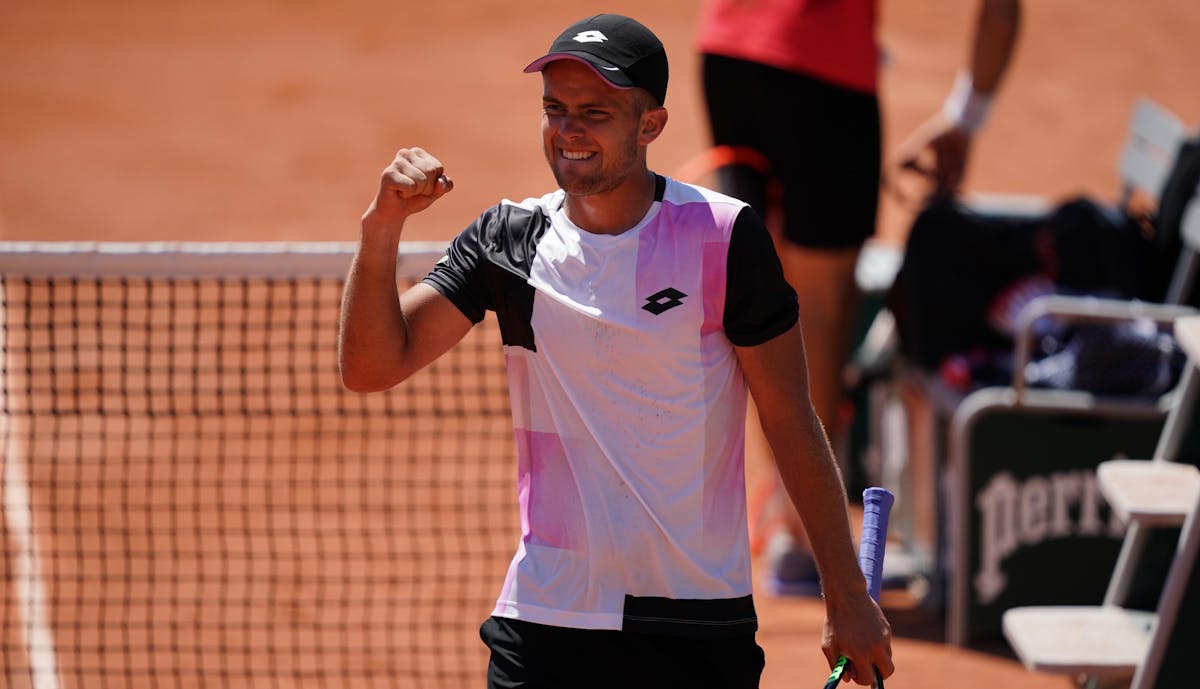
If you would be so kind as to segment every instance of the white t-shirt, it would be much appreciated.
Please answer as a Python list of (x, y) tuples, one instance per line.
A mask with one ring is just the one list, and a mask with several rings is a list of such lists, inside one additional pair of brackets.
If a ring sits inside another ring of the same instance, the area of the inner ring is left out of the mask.
[(620, 235), (595, 235), (573, 225), (563, 210), (564, 192), (492, 207), (454, 240), (446, 256), (426, 279), (476, 323), (489, 309), (497, 312), (505, 351), (518, 461), (517, 487), (522, 536), (492, 614), (544, 624), (587, 629), (649, 629), (682, 634), (732, 634), (754, 629), (744, 483), (744, 429), (747, 391), (732, 345), (758, 345), (789, 329), (797, 320), (796, 296), (786, 282), (767, 231), (747, 204), (705, 189), (659, 177), (656, 199), (644, 219)]

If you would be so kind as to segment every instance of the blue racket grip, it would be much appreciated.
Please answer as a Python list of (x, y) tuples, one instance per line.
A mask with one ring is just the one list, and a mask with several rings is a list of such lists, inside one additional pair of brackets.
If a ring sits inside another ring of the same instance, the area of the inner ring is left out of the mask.
[[(870, 487), (863, 492), (863, 504), (864, 508), (859, 553), (859, 566), (866, 580), (868, 591), (874, 600), (879, 601), (882, 581), (882, 569), (887, 537), (889, 515), (894, 501), (894, 495), (889, 491), (880, 487)], [(836, 689), (846, 668), (847, 660), (843, 655), (835, 665), (825, 684), (825, 689)], [(876, 687), (882, 689), (883, 682), (878, 669), (874, 668)]]
[(863, 492), (863, 504), (864, 508), (859, 553), (859, 564), (866, 581), (869, 594), (875, 601), (879, 600), (882, 581), (882, 571), (890, 511), (894, 501), (894, 496), (890, 491), (879, 487), (870, 487)]

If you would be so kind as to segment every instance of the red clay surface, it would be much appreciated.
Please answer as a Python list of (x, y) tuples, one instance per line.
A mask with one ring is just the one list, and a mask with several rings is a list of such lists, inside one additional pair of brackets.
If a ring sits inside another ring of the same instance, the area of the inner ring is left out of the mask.
[[(668, 131), (651, 150), (651, 166), (667, 174), (707, 145), (692, 38), (700, 2), (521, 2), (289, 2), (266, 0), (171, 3), (129, 0), (119, 3), (48, 0), (0, 7), (0, 240), (356, 240), (358, 217), (373, 195), (378, 173), (400, 146), (421, 145), (442, 159), (457, 185), (453, 194), (409, 225), (406, 239), (447, 239), (498, 198), (539, 195), (553, 186), (540, 152), (537, 107), (541, 81), (520, 71), (565, 24), (595, 10), (634, 14), (661, 34), (673, 64)], [(1116, 193), (1115, 166), (1133, 99), (1148, 95), (1194, 125), (1200, 121), (1200, 89), (1195, 88), (1194, 66), (1200, 64), (1200, 5), (1192, 0), (1147, 0), (1123, 3), (1082, 0), (1030, 0), (1017, 57), (992, 117), (976, 144), (968, 189), (1065, 197), (1082, 192), (1110, 200)], [(889, 58), (882, 82), (887, 143), (891, 149), (940, 103), (965, 55), (973, 2), (884, 1), (880, 38)], [(895, 689), (959, 686), (1066, 689), (1068, 679), (1031, 675), (1009, 658), (956, 649), (917, 637), (897, 625)], [(762, 640), (769, 657), (763, 687), (815, 686), (826, 673), (818, 648), (821, 608), (813, 601), (761, 599)], [(900, 238), (908, 220), (901, 210), (886, 207), (880, 233)]]

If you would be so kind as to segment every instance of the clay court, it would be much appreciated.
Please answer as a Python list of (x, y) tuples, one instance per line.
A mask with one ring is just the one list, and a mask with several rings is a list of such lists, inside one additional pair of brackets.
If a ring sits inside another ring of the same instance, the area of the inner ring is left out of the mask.
[[(566, 24), (590, 12), (613, 11), (636, 16), (662, 36), (672, 62), (668, 130), (650, 151), (651, 167), (668, 175), (708, 145), (692, 38), (700, 2), (500, 2), (388, 3), (353, 0), (331, 3), (267, 0), (167, 3), (133, 0), (116, 3), (48, 0), (0, 6), (0, 240), (153, 241), (355, 241), (358, 218), (373, 195), (379, 172), (399, 147), (418, 145), (440, 157), (456, 184), (453, 194), (408, 224), (409, 240), (447, 240), (498, 199), (540, 195), (554, 186), (540, 151), (538, 125), (539, 79), (520, 70)], [(1109, 2), (1090, 0), (1028, 0), (1017, 55), (987, 127), (976, 141), (967, 189), (1063, 198), (1080, 193), (1111, 200), (1117, 196), (1116, 161), (1135, 98), (1149, 96), (1193, 126), (1200, 122), (1200, 93), (1193, 73), (1200, 62), (1200, 5), (1192, 0)], [(931, 0), (884, 0), (879, 38), (886, 53), (882, 89), (886, 150), (893, 148), (942, 101), (965, 54), (974, 3)], [(944, 687), (1067, 689), (1067, 678), (1031, 675), (1001, 649), (985, 652), (944, 645), (938, 624), (894, 596), (896, 674), (889, 688)], [(760, 598), (761, 638), (768, 660), (763, 689), (816, 685), (827, 673), (818, 646), (822, 610), (814, 600)], [(885, 200), (879, 235), (899, 242), (910, 219), (908, 212)]]

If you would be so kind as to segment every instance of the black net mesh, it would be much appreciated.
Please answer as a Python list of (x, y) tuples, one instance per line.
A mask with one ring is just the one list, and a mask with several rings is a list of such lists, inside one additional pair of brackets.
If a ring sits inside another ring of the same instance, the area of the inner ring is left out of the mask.
[(0, 439), (3, 444), (0, 626), (0, 677), (9, 689), (60, 687), (454, 687), (481, 684), (487, 663), (477, 626), (489, 613), (517, 536), (512, 491), (514, 456), (498, 328), (490, 317), (444, 358), (392, 391), (362, 396), (341, 388), (335, 354), (341, 281), (333, 279), (24, 278), (7, 273), (0, 281), (3, 334)]

